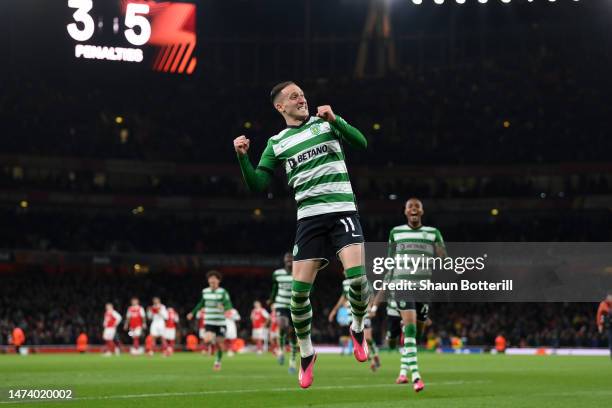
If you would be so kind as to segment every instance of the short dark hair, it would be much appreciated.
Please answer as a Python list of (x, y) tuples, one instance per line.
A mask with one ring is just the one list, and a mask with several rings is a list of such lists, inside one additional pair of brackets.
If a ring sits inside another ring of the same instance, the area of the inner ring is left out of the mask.
[(296, 84), (292, 81), (285, 81), (280, 83), (279, 83), (273, 87), (270, 93), (270, 99), (272, 103), (273, 104), (274, 104), (277, 97), (284, 88), (292, 84)]
[(220, 280), (222, 280), (222, 276), (220, 272), (216, 270), (211, 270), (206, 274), (206, 278), (208, 279), (213, 276)]

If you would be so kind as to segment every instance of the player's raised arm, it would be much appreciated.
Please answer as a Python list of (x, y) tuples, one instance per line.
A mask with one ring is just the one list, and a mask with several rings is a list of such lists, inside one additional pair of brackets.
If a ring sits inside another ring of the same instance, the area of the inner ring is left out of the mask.
[(328, 122), (339, 136), (352, 147), (361, 149), (365, 149), (367, 146), (367, 140), (363, 134), (356, 128), (352, 126), (342, 118), (334, 113), (332, 109), (329, 105), (325, 105), (317, 107), (317, 116)]
[(261, 192), (268, 186), (277, 161), (269, 144), (263, 152), (258, 168), (254, 168), (249, 158), (248, 153), (250, 145), (250, 140), (242, 135), (234, 140), (234, 148), (236, 152), (243, 177), (250, 191)]

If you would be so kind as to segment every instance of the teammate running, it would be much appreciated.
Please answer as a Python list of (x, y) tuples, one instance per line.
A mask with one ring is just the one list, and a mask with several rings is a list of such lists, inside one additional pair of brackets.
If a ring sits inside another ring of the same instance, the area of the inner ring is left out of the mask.
[(295, 361), (297, 350), (296, 338), (291, 317), (291, 313), (290, 309), (292, 284), (293, 279), (291, 275), (293, 260), (293, 254), (287, 253), (283, 256), (284, 267), (274, 271), (272, 277), (272, 290), (269, 302), (272, 306), (275, 312), (276, 322), (280, 331), (279, 345), (277, 352), (277, 357), (279, 364), (283, 365), (285, 358), (285, 345), (288, 339), (291, 346), (291, 357), (289, 361), (289, 373), (295, 373)]
[(367, 142), (363, 134), (334, 113), (330, 105), (319, 106), (315, 117), (310, 117), (307, 101), (301, 88), (289, 80), (274, 86), (270, 95), (273, 106), (284, 118), (287, 128), (269, 139), (256, 169), (252, 165), (247, 153), (251, 142), (244, 135), (234, 139), (234, 146), (244, 178), (249, 188), (254, 191), (263, 191), (267, 186), (275, 169), (283, 166), (287, 174), (288, 185), (294, 189), (297, 206), (297, 229), (293, 253), (291, 314), (300, 347), (301, 361), (298, 379), (302, 388), (309, 388), (313, 380), (313, 367), (316, 361), (316, 354), (311, 341), (312, 308), (310, 302), (310, 292), (317, 273), (329, 263), (326, 251), (329, 242), (343, 265), (345, 275), (350, 281), (349, 299), (353, 317), (349, 331), (354, 343), (354, 355), (359, 362), (368, 360), (368, 347), (363, 334), (365, 317), (369, 294), (364, 265), (364, 240), (353, 192), (344, 159), (343, 142), (355, 148), (366, 148)]
[[(390, 232), (389, 239), (389, 256), (404, 255), (418, 257), (424, 256), (431, 257), (446, 257), (446, 251), (441, 232), (435, 228), (422, 225), (422, 217), (424, 213), (422, 202), (416, 198), (410, 198), (405, 205), (404, 213), (408, 223), (393, 228)], [(404, 338), (401, 361), (400, 373), (396, 381), (397, 384), (408, 383), (407, 375), (410, 370), (413, 389), (417, 392), (423, 391), (425, 385), (418, 370), (417, 357), (417, 320), (423, 322), (428, 320), (429, 304), (416, 302), (398, 298), (397, 294), (393, 293), (402, 320)], [(431, 272), (424, 269), (417, 271), (412, 271), (395, 268), (387, 278), (393, 281), (410, 280), (420, 275)], [(384, 292), (380, 291), (377, 295), (372, 305), (376, 306)], [(370, 311), (375, 313), (376, 309)]]
[(217, 351), (215, 362), (213, 368), (216, 372), (221, 369), (221, 361), (224, 348), (224, 339), (226, 332), (226, 317), (231, 317), (230, 311), (233, 307), (228, 292), (219, 286), (221, 281), (221, 274), (217, 271), (212, 270), (207, 273), (208, 287), (202, 290), (202, 297), (198, 303), (191, 312), (187, 314), (187, 319), (191, 321), (200, 309), (204, 307), (206, 320), (205, 324), (204, 343), (210, 346), (212, 343), (216, 343)]

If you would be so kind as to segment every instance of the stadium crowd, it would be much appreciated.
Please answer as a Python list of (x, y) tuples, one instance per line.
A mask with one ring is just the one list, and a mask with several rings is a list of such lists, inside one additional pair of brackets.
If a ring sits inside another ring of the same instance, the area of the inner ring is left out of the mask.
[[(72, 273), (31, 271), (26, 275), (4, 275), (0, 293), (0, 345), (8, 345), (8, 337), (15, 325), (23, 328), (29, 345), (54, 344), (74, 344), (79, 333), (86, 332), (93, 343), (101, 343), (104, 303), (111, 301), (119, 313), (124, 314), (132, 296), (138, 296), (145, 307), (153, 296), (160, 296), (163, 303), (176, 309), (181, 317), (178, 341), (190, 333), (196, 333), (196, 324), (187, 322), (184, 317), (198, 301), (201, 289), (205, 286), (205, 271), (178, 275), (155, 273), (141, 275), (99, 272), (95, 273)], [(433, 322), (423, 337), (423, 344), (427, 338), (439, 338), (439, 346), (450, 346), (451, 336), (461, 337), (464, 345), (491, 346), (499, 333), (504, 333), (510, 346), (593, 347), (605, 347), (605, 337), (597, 333), (595, 318), (596, 305), (583, 303), (434, 303), (432, 307), (431, 318)], [(331, 271), (319, 275), (312, 300), (314, 310), (313, 341), (334, 344), (341, 335), (347, 335), (336, 323), (328, 323), (327, 317), (342, 290), (340, 273)], [(270, 296), (271, 270), (269, 276), (226, 275), (221, 285), (229, 291), (234, 306), (242, 316), (249, 316), (254, 300), (265, 301)], [(381, 345), (384, 340), (384, 312), (374, 320), (375, 336)], [(251, 328), (247, 318), (239, 323), (239, 336), (248, 340)], [(119, 329), (121, 342), (129, 344), (127, 333)], [(29, 295), (16, 297), (11, 294), (25, 292)], [(244, 292), (248, 286), (248, 297)]]

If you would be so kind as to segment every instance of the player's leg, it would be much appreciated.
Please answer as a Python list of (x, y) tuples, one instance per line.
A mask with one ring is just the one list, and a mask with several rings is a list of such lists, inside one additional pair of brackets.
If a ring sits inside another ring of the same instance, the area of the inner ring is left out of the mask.
[(389, 351), (394, 351), (396, 348), (398, 339), (403, 341), (402, 330), (402, 322), (401, 317), (397, 316), (387, 316), (387, 331), (386, 338)]
[(221, 368), (221, 362), (224, 350), (225, 350), (225, 339), (224, 334), (220, 334), (216, 335), (216, 342), (217, 350), (215, 358), (214, 369), (216, 370), (220, 370)]
[(279, 337), (279, 341), (278, 348), (276, 352), (277, 359), (280, 365), (283, 365), (285, 357), (284, 358), (285, 349), (291, 327), (289, 323), (289, 317), (284, 315), (284, 309), (279, 309), (276, 311), (277, 315), (277, 321)]
[(424, 388), (424, 384), (421, 378), (418, 367), (417, 348), (417, 314), (415, 309), (414, 302), (398, 302), (403, 325), (404, 337), (404, 347), (402, 350), (400, 374), (396, 382), (401, 383), (406, 382), (408, 372), (410, 372), (414, 390), (418, 392)]
[(259, 356), (263, 353), (263, 341), (262, 334), (263, 330), (261, 329), (254, 329), (253, 328), (252, 333), (253, 340), (256, 346), (256, 351)]
[(372, 371), (376, 371), (380, 366), (380, 359), (378, 353), (378, 348), (375, 341), (373, 337), (373, 330), (371, 326), (371, 322), (369, 318), (366, 318), (365, 322), (364, 335), (370, 351), (370, 354), (368, 355), (368, 359), (371, 363), (370, 367)]
[(430, 307), (428, 303), (416, 302), (415, 307), (416, 305), (417, 321), (417, 338), (422, 339), (424, 335), (426, 328), (431, 325), (431, 321), (429, 317)]
[(213, 345), (215, 341), (215, 333), (212, 326), (206, 326), (204, 330), (204, 335), (203, 340), (204, 348), (209, 351), (208, 352), (211, 356), (212, 354), (212, 350), (214, 346)]
[(113, 340), (114, 334), (110, 328), (105, 328), (103, 332), (103, 339), (105, 342), (105, 350), (104, 355), (106, 356), (110, 356), (114, 351), (114, 342)]
[(293, 328), (293, 324), (290, 313), (285, 317), (286, 323), (286, 335), (289, 341), (291, 356), (290, 354), (289, 365), (288, 370), (290, 374), (295, 373), (296, 369), (296, 358), (298, 349), (297, 342), (297, 338), (295, 332)]
[(299, 379), (301, 388), (306, 388), (310, 386), (312, 382), (312, 370), (316, 357), (311, 338), (311, 324), (313, 315), (310, 300), (310, 292), (318, 270), (321, 264), (321, 260), (312, 260), (294, 261), (292, 269), (293, 278), (291, 304), (290, 303), (292, 321), (299, 345), (301, 357), (301, 366)]
[(347, 245), (338, 252), (338, 256), (343, 266), (346, 278), (350, 280), (350, 287), (348, 293), (348, 298), (351, 308), (352, 320), (350, 328), (350, 332), (353, 339), (354, 354), (357, 360), (362, 362), (367, 360), (369, 352), (367, 344), (364, 337), (364, 321), (366, 316), (369, 299), (369, 289), (365, 273), (364, 260), (364, 249), (362, 243)]

